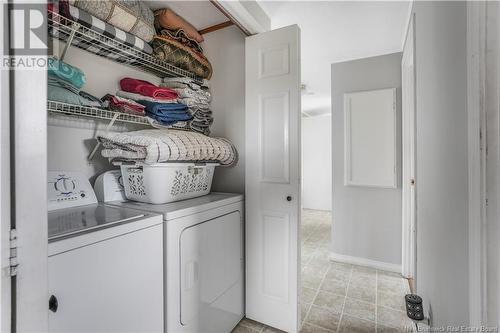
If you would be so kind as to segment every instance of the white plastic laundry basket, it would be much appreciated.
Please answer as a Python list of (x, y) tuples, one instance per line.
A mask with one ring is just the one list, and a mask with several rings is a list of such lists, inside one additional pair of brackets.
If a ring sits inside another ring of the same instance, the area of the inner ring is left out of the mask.
[(126, 197), (131, 200), (155, 204), (161, 204), (207, 195), (210, 191), (213, 177), (216, 164), (198, 165), (191, 163), (160, 163), (151, 165), (142, 164), (130, 165), (121, 165), (122, 176)]

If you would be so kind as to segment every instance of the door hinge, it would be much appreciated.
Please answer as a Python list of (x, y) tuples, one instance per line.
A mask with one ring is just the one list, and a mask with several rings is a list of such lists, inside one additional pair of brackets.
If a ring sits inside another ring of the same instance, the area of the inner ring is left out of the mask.
[(17, 230), (15, 229), (11, 229), (10, 232), (10, 243), (9, 264), (10, 264), (9, 271), (9, 275), (12, 277), (17, 275), (18, 262), (17, 259)]

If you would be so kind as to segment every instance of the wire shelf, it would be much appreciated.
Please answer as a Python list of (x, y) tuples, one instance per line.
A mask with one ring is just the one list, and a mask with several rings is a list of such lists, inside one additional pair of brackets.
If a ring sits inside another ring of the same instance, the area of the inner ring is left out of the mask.
[(168, 77), (187, 77), (192, 79), (199, 83), (203, 83), (203, 79), (190, 72), (174, 66), (167, 62), (121, 42), (110, 38), (104, 35), (56, 13), (50, 12), (48, 18), (49, 35), (64, 42), (70, 40), (72, 45), (91, 53), (134, 68), (153, 74), (161, 78)]
[(141, 116), (106, 110), (94, 107), (89, 107), (76, 105), (53, 101), (48, 101), (47, 106), (48, 112), (67, 115), (74, 116), (91, 118), (104, 120), (116, 122), (133, 123), (133, 124), (150, 125), (150, 124), (146, 117)]

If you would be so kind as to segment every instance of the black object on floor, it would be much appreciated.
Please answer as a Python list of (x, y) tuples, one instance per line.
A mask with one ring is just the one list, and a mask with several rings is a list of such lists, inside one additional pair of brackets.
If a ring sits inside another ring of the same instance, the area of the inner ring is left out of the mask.
[(405, 296), (406, 312), (408, 317), (413, 320), (420, 321), (424, 319), (423, 308), (423, 302), (421, 297), (415, 294), (407, 294)]

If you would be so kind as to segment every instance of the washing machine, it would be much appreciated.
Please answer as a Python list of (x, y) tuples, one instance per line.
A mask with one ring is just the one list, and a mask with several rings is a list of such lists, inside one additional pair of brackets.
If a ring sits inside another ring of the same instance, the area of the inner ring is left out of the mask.
[(243, 196), (238, 194), (212, 193), (205, 196), (172, 203), (155, 205), (131, 201), (106, 203), (121, 208), (129, 208), (146, 212), (163, 214), (164, 223), (164, 252), (165, 282), (166, 332), (179, 333), (219, 333), (230, 332), (244, 316), (244, 282), (243, 227)]
[(49, 332), (164, 332), (163, 233), (163, 219), (161, 215), (122, 207), (109, 206), (97, 203), (95, 195), (86, 177), (80, 173), (72, 172), (48, 172), (48, 202), (48, 269), (49, 295), (48, 304)]

